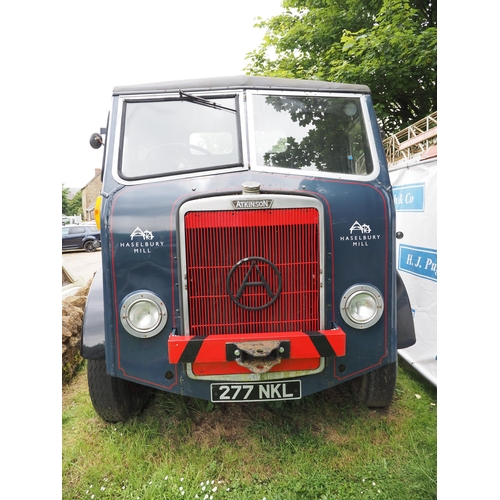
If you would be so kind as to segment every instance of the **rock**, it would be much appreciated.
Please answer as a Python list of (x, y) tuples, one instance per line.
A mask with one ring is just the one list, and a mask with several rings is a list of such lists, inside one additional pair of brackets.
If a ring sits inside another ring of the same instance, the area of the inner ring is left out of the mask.
[(77, 370), (84, 361), (80, 354), (80, 346), (83, 317), (87, 298), (92, 281), (92, 278), (87, 284), (74, 295), (65, 298), (62, 302), (62, 380), (64, 384), (70, 382)]

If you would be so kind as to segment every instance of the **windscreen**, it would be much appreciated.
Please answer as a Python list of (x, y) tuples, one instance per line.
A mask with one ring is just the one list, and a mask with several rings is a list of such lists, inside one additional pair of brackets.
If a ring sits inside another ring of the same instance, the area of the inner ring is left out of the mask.
[(130, 101), (125, 103), (119, 163), (121, 176), (127, 179), (135, 179), (175, 174), (241, 164), (242, 160), (238, 122), (235, 97), (208, 99), (179, 99), (140, 101)]
[(253, 97), (254, 134), (256, 159), (257, 165), (279, 167), (309, 171), (361, 175), (370, 174), (373, 170), (373, 163), (367, 138), (360, 99), (351, 97), (281, 96), (260, 94)]

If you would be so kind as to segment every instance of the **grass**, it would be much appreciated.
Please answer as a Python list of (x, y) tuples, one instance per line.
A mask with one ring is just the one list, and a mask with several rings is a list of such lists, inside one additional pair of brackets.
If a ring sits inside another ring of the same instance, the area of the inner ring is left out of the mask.
[(437, 422), (436, 389), (401, 360), (394, 402), (389, 409), (376, 411), (365, 408), (354, 399), (345, 385), (296, 401), (273, 403), (213, 405), (205, 401), (159, 393), (139, 416), (121, 424), (106, 424), (96, 415), (87, 392), (85, 368), (79, 372), (71, 384), (63, 388), (62, 451), (62, 498), (67, 500), (128, 499), (136, 500), (183, 499), (218, 500), (292, 500), (409, 499), (437, 499)]

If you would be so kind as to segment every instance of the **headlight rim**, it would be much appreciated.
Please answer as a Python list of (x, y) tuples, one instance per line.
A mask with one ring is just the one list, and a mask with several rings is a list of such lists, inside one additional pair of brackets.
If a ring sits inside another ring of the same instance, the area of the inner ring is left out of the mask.
[[(343, 293), (340, 305), (340, 312), (343, 319), (349, 326), (359, 330), (365, 330), (375, 325), (379, 321), (383, 314), (384, 310), (384, 302), (382, 294), (378, 288), (368, 283), (358, 283), (350, 287)], [(362, 321), (355, 320), (351, 315), (349, 311), (349, 306), (352, 300), (361, 293), (366, 293), (372, 297), (375, 303), (375, 312), (369, 319)]]
[[(120, 320), (123, 327), (128, 333), (137, 338), (150, 338), (155, 336), (163, 330), (168, 320), (168, 312), (164, 303), (157, 295), (152, 292), (144, 290), (140, 290), (131, 293), (123, 300), (120, 309)], [(130, 321), (130, 312), (133, 306), (141, 302), (148, 302), (154, 305), (159, 315), (159, 319), (155, 326), (147, 329), (141, 329), (133, 325)]]

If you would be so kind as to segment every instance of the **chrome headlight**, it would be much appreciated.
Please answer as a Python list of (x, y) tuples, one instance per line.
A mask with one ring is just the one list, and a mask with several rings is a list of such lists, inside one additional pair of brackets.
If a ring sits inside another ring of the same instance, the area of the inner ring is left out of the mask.
[(343, 294), (340, 305), (341, 316), (348, 325), (358, 329), (363, 329), (371, 327), (379, 320), (383, 313), (384, 305), (382, 296), (379, 290), (373, 286), (365, 284), (359, 284), (351, 287)]
[(140, 292), (135, 292), (130, 295), (123, 301), (120, 318), (123, 326), (127, 332), (134, 336), (141, 338), (149, 338), (154, 336), (160, 332), (164, 327), (167, 321), (168, 315), (166, 308), (162, 300), (157, 296), (150, 292), (142, 291)]

